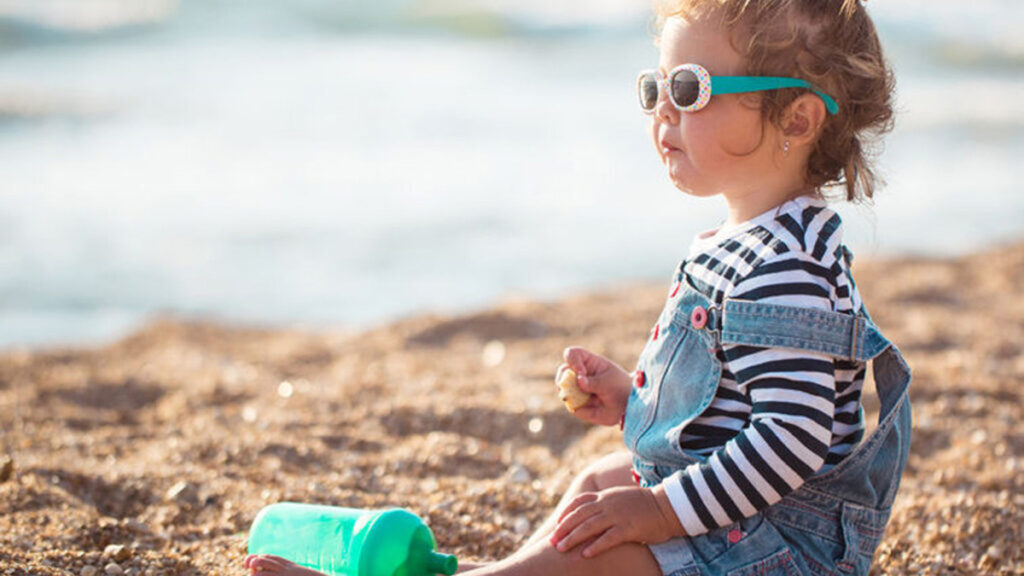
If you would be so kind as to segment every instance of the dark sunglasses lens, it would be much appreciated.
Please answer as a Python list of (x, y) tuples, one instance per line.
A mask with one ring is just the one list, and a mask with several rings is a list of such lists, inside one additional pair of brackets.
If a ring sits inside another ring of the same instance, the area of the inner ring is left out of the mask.
[(658, 87), (657, 80), (654, 75), (649, 73), (641, 76), (638, 82), (638, 92), (640, 104), (643, 110), (648, 111), (653, 110), (657, 103), (658, 97)]
[(699, 81), (696, 75), (690, 70), (683, 69), (673, 75), (671, 83), (671, 95), (676, 104), (682, 107), (690, 106), (697, 101), (699, 94)]

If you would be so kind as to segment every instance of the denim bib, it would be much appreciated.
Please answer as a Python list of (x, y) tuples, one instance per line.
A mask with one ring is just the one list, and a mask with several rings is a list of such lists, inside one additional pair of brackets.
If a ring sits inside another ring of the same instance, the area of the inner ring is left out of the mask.
[(873, 362), (873, 374), (881, 405), (878, 427), (835, 467), (808, 479), (800, 488), (756, 515), (699, 536), (680, 538), (649, 546), (667, 576), (866, 575), (885, 529), (909, 452), (911, 429), (910, 405), (907, 391), (911, 372), (897, 349), (885, 338), (866, 314), (857, 316), (812, 309), (728, 299), (719, 307), (687, 284), (681, 271), (677, 271), (673, 290), (659, 318), (655, 335), (649, 339), (638, 360), (636, 385), (632, 388), (624, 422), (624, 441), (632, 453), (635, 472), (643, 486), (651, 486), (705, 458), (683, 450), (678, 442), (682, 430), (711, 404), (721, 376), (721, 366), (714, 352), (722, 343), (810, 350), (838, 358)]

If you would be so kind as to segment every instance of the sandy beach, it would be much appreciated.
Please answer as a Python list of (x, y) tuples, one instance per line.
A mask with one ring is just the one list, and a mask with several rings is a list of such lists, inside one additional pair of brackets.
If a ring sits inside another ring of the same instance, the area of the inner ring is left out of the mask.
[[(0, 574), (103, 576), (241, 574), (248, 526), (263, 505), (285, 500), (364, 508), (402, 506), (428, 520), (442, 549), (466, 560), (496, 559), (514, 550), (549, 511), (573, 475), (592, 459), (620, 447), (619, 430), (593, 427), (575, 420), (559, 403), (552, 378), (564, 346), (585, 345), (631, 368), (662, 305), (668, 285), (637, 282), (556, 301), (507, 300), (490, 309), (458, 316), (420, 315), (362, 332), (306, 332), (262, 329), (162, 319), (111, 345), (96, 348), (17, 350), (0, 353)], [(915, 373), (911, 388), (915, 422), (913, 452), (885, 539), (877, 554), (874, 574), (1024, 574), (1024, 436), (1020, 428), (1024, 382), (1024, 242), (960, 259), (857, 260), (854, 269), (873, 318), (904, 352)], [(869, 401), (868, 419), (876, 419), (877, 402)]]

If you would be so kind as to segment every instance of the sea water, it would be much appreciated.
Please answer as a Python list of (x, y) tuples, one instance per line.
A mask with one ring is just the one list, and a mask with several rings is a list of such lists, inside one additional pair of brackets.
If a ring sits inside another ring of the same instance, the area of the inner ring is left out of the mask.
[[(666, 279), (684, 254), (690, 238), (722, 218), (721, 201), (687, 198), (667, 183), (635, 101), (635, 72), (657, 64), (645, 3), (626, 1), (390, 1), (370, 2), (235, 0), (28, 0), (0, 3), (0, 347), (100, 342), (122, 335), (157, 314), (304, 327), (358, 327), (424, 311), (460, 312), (484, 307), (512, 294), (546, 298), (634, 279)], [(937, 256), (966, 253), (1024, 236), (1024, 196), (1016, 189), (1024, 171), (1024, 3), (1017, 1), (890, 0), (870, 3), (898, 77), (898, 122), (879, 159), (886, 184), (872, 207), (841, 206), (850, 245), (858, 256), (903, 253)]]

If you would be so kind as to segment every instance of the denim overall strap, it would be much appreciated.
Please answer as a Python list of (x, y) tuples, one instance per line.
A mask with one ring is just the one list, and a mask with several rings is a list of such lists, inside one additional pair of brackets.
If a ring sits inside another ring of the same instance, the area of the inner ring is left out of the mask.
[(873, 361), (873, 374), (880, 401), (879, 425), (853, 452), (831, 470), (810, 478), (804, 486), (811, 490), (821, 489), (840, 496), (858, 505), (885, 510), (892, 506), (909, 454), (912, 424), (911, 408), (907, 391), (911, 375), (910, 370), (902, 356), (894, 346), (890, 346)]
[(822, 573), (863, 576), (868, 574), (874, 553), (882, 539), (909, 455), (912, 421), (908, 389), (910, 371), (902, 356), (894, 346), (889, 346), (873, 360), (874, 379), (881, 403), (878, 427), (845, 458), (830, 470), (811, 476), (801, 487), (767, 510), (765, 515), (788, 541), (798, 548), (811, 573)]
[(874, 358), (891, 345), (867, 316), (838, 313), (822, 310), (733, 299), (725, 300), (722, 312), (721, 343), (726, 344), (737, 344), (770, 347), (783, 347), (820, 352), (834, 356), (863, 362)]

